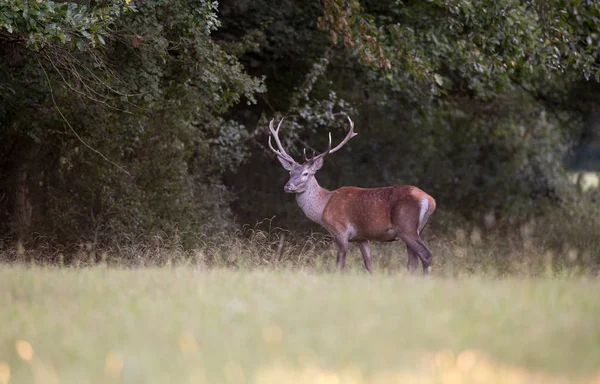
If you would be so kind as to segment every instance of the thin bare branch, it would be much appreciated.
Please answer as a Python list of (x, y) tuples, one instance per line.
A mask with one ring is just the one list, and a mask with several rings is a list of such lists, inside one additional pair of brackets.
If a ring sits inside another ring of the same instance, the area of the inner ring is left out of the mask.
[(50, 91), (51, 98), (54, 106), (64, 121), (78, 140), (84, 145), (107, 161), (118, 169), (130, 176), (132, 175), (125, 169), (109, 159), (103, 154), (101, 152), (94, 148), (82, 139), (69, 122), (64, 115), (55, 100), (54, 95), (53, 89), (48, 75), (45, 69), (38, 56), (36, 54), (36, 58), (44, 74), (48, 84)]
[(96, 102), (103, 104), (109, 108), (115, 110), (128, 114), (132, 114), (132, 112), (119, 108), (109, 104), (105, 101), (99, 99), (93, 96), (91, 92), (98, 94), (96, 91), (91, 88), (89, 88), (81, 78), (76, 76), (78, 80), (82, 83), (89, 93), (86, 93), (74, 88), (65, 78), (60, 70), (56, 65), (52, 59), (46, 54), (46, 59), (50, 62), (65, 84), (74, 92), (84, 97)]

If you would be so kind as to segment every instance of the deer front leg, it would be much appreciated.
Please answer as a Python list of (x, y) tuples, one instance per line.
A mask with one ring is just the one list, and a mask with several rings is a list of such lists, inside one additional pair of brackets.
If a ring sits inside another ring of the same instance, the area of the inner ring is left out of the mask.
[(337, 255), (337, 259), (336, 264), (338, 269), (340, 270), (344, 269), (346, 256), (348, 245), (348, 241), (346, 238), (336, 237), (335, 240), (336, 245), (338, 249)]
[(362, 255), (363, 257), (365, 267), (371, 275), (373, 272), (373, 264), (371, 256), (370, 248), (370, 244), (369, 241), (363, 241), (358, 244)]

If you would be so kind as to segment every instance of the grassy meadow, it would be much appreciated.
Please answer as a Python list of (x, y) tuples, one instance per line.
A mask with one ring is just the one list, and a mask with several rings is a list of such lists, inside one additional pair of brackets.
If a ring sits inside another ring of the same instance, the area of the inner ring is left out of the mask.
[(377, 272), (371, 277), (364, 272), (358, 250), (353, 246), (345, 273), (335, 273), (335, 252), (325, 237), (314, 235), (303, 242), (289, 242), (284, 235), (257, 231), (241, 236), (217, 239), (190, 253), (167, 241), (97, 253), (83, 243), (70, 257), (56, 250), (46, 265), (34, 262), (34, 251), (20, 247), (3, 251), (0, 267), (0, 384), (17, 383), (584, 383), (600, 383), (600, 286), (593, 254), (570, 247), (553, 251), (537, 243), (511, 239), (481, 239), (478, 233), (457, 232), (452, 239), (427, 238), (436, 258), (431, 278), (405, 274), (406, 255), (402, 244), (375, 245), (373, 249)]

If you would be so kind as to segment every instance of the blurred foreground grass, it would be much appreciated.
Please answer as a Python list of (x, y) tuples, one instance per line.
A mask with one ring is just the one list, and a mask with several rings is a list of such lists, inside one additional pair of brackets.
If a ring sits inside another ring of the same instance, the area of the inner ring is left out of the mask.
[(474, 276), (459, 279), (435, 277), (430, 279), (383, 273), (370, 277), (356, 268), (340, 274), (285, 269), (255, 270), (188, 267), (120, 269), (101, 266), (90, 268), (54, 268), (0, 266), (0, 383), (448, 383), (600, 383), (600, 282), (595, 278), (485, 278)]

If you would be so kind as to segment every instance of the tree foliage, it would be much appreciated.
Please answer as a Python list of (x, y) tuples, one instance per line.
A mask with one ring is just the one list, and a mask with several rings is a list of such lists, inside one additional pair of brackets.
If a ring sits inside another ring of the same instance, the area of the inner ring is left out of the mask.
[(261, 80), (247, 75), (240, 63), (210, 37), (218, 25), (216, 2), (151, 1), (138, 3), (99, 2), (89, 7), (76, 4), (29, 1), (6, 3), (2, 11), (2, 69), (9, 79), (2, 84), (3, 109), (0, 115), (6, 128), (2, 133), (2, 191), (6, 197), (5, 217), (15, 233), (22, 236), (35, 230), (63, 241), (86, 239), (100, 242), (99, 234), (109, 237), (117, 233), (139, 235), (159, 229), (189, 228), (193, 224), (217, 228), (229, 222), (228, 199), (219, 177), (245, 158), (244, 144), (251, 134), (241, 125), (220, 115), (243, 98), (249, 103), (255, 102), (254, 93), (264, 91)]
[(305, 147), (318, 151), (326, 145), (327, 131), (340, 138), (347, 127), (345, 116), (353, 117), (359, 137), (328, 161), (318, 178), (331, 189), (348, 183), (367, 187), (395, 183), (417, 184), (437, 198), (441, 211), (475, 219), (490, 211), (518, 220), (543, 211), (545, 206), (571, 208), (584, 200), (567, 180), (562, 158), (586, 128), (597, 93), (600, 7), (596, 1), (473, 1), (327, 0), (234, 1), (178, 0), (64, 2), (3, 0), (0, 4), (0, 124), (0, 230), (17, 238), (32, 240), (39, 235), (64, 243), (83, 240), (102, 244), (149, 236), (160, 230), (173, 234), (215, 230), (237, 223), (277, 216), (276, 223), (301, 228), (309, 222), (297, 220), (299, 213), (292, 200), (280, 192), (286, 175), (265, 148), (268, 120), (286, 116), (281, 136), (296, 155)]

